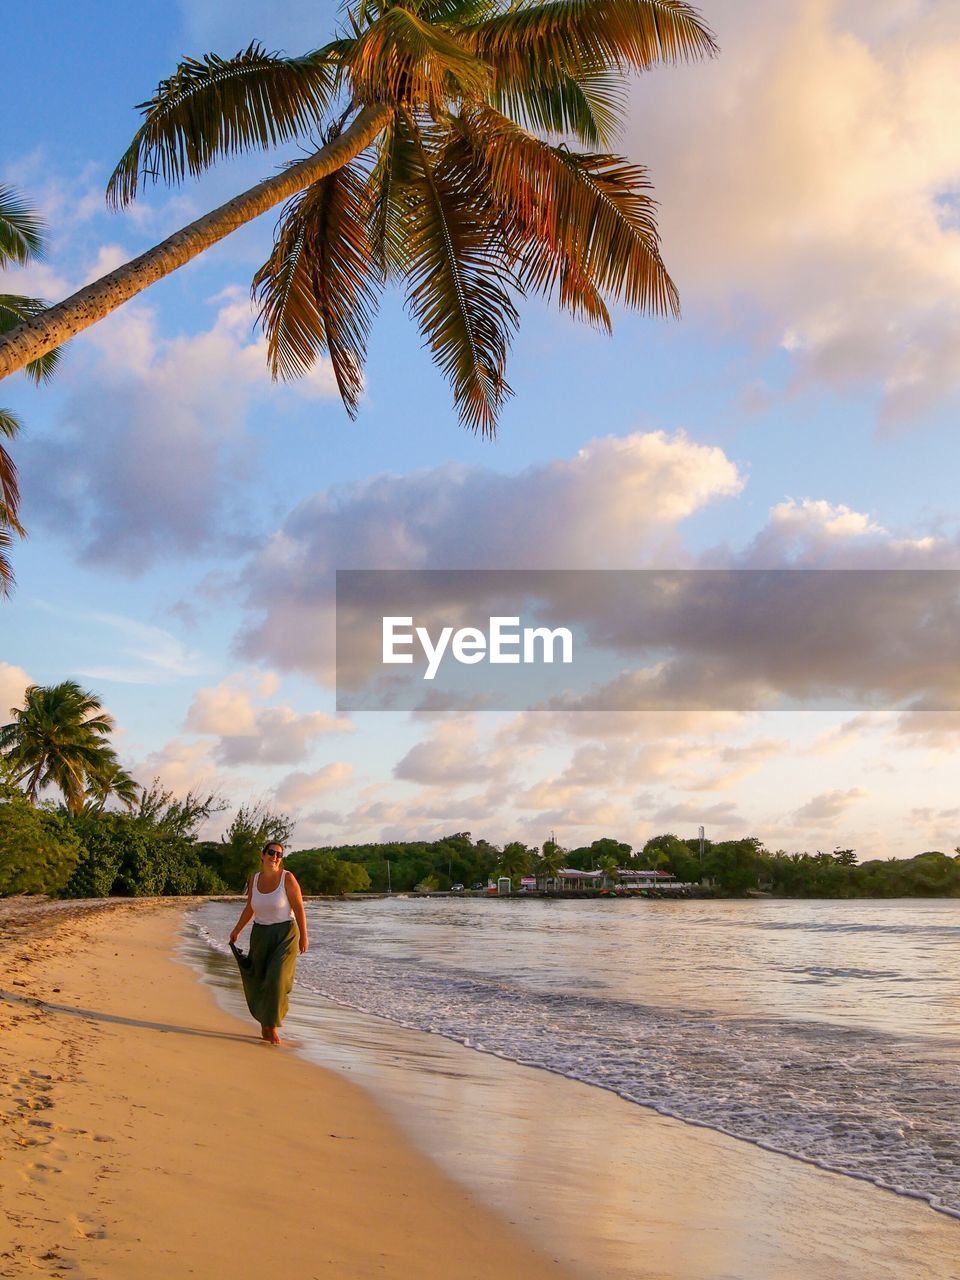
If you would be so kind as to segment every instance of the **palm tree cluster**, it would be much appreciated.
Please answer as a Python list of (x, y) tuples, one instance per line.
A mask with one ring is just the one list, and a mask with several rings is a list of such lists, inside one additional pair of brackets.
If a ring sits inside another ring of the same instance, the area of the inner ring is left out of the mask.
[(0, 752), (14, 781), (23, 787), (30, 804), (36, 805), (41, 791), (50, 785), (59, 789), (68, 812), (75, 816), (87, 809), (101, 810), (111, 795), (129, 809), (137, 804), (141, 788), (123, 768), (108, 740), (115, 722), (103, 709), (98, 697), (69, 680), (50, 687), (29, 686), (21, 708), (10, 708), (11, 722), (0, 727)]
[[(43, 222), (11, 187), (0, 184), (0, 269), (10, 265), (24, 265), (43, 257), (45, 228)], [(14, 580), (7, 552), (14, 536), (25, 536), (19, 517), (20, 493), (17, 468), (5, 447), (0, 443), (0, 596), (7, 595)], [(47, 304), (38, 298), (0, 292), (0, 335), (44, 311)], [(53, 349), (26, 365), (26, 374), (38, 383), (52, 375), (59, 358), (59, 350)], [(14, 413), (0, 406), (0, 436), (11, 440), (23, 425)]]
[(713, 54), (713, 36), (687, 0), (358, 0), (341, 35), (302, 57), (280, 56), (255, 43), (229, 60), (212, 55), (183, 61), (142, 108), (142, 124), (110, 181), (109, 199), (122, 207), (138, 196), (146, 176), (172, 184), (201, 173), (222, 157), (291, 143), (312, 144), (315, 151), (0, 340), (0, 377), (62, 342), (250, 220), (285, 200), (272, 252), (253, 280), (275, 378), (296, 378), (327, 354), (348, 413), (357, 413), (370, 327), (385, 285), (397, 282), (426, 345), (450, 383), (461, 421), (470, 429), (492, 435), (507, 396), (506, 361), (523, 297), (543, 294), (578, 319), (608, 331), (615, 304), (663, 315), (678, 313), (678, 294), (661, 258), (655, 210), (646, 169), (609, 151), (624, 115), (630, 74), (658, 64)]

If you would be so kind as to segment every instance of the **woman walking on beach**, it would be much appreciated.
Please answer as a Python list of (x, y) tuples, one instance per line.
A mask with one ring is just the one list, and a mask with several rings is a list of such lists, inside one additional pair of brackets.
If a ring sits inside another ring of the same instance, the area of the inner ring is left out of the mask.
[[(244, 992), (250, 1013), (261, 1024), (261, 1037), (272, 1045), (282, 1044), (278, 1029), (287, 1013), (298, 953), (303, 954), (309, 948), (302, 895), (297, 879), (283, 868), (284, 846), (275, 840), (264, 847), (261, 857), (261, 870), (248, 879), (246, 904), (230, 937), (230, 946), (240, 969)], [(240, 934), (251, 918), (253, 922), (248, 955), (240, 952), (235, 944)]]

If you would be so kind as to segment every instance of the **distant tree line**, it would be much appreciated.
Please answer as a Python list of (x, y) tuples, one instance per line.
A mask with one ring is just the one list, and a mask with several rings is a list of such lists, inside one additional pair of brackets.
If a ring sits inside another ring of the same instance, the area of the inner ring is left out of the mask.
[[(9, 724), (0, 725), (0, 894), (39, 893), (69, 898), (111, 896), (207, 895), (242, 891), (268, 840), (289, 841), (294, 824), (258, 803), (239, 807), (219, 841), (198, 839), (205, 822), (227, 806), (215, 795), (192, 792), (180, 800), (157, 780), (144, 789), (123, 769), (109, 739), (114, 726), (95, 695), (68, 680), (51, 687), (31, 686)], [(479, 888), (504, 875), (516, 885), (528, 875), (545, 889), (562, 867), (600, 870), (611, 885), (621, 869), (667, 870), (684, 883), (700, 883), (723, 895), (740, 895), (758, 891), (793, 897), (960, 896), (960, 854), (928, 851), (909, 859), (859, 861), (853, 849), (811, 853), (769, 852), (756, 837), (700, 843), (668, 832), (653, 837), (638, 850), (609, 836), (567, 851), (551, 838), (537, 848), (514, 840), (500, 847), (461, 831), (438, 840), (345, 845), (310, 849), (292, 854), (285, 862), (308, 894), (378, 891), (449, 890), (455, 885)], [(58, 805), (40, 795), (52, 787), (63, 797)]]
[(541, 889), (562, 868), (603, 871), (612, 884), (618, 870), (665, 870), (685, 883), (701, 883), (723, 895), (740, 896), (755, 891), (793, 897), (859, 897), (960, 896), (960, 849), (950, 854), (932, 850), (908, 859), (869, 860), (859, 864), (854, 849), (810, 853), (769, 852), (755, 836), (724, 841), (704, 840), (702, 863), (698, 838), (684, 839), (669, 832), (652, 837), (638, 850), (610, 836), (567, 850), (549, 839), (538, 849), (519, 842), (508, 842), (500, 849), (483, 839), (474, 842), (468, 831), (429, 841), (342, 845), (307, 851), (286, 860), (291, 870), (311, 860), (328, 867), (331, 859), (364, 868), (374, 891), (450, 890), (454, 884), (483, 887), (504, 875), (517, 887), (523, 877), (534, 877)]

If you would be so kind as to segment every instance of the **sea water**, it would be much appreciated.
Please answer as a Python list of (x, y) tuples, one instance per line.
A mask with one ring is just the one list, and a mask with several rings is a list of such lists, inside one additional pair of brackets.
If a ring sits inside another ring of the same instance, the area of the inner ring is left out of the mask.
[[(811, 901), (482, 900), (401, 898), (308, 904), (311, 947), (299, 963), (298, 988), (382, 1019), (615, 1092), (629, 1102), (924, 1200), (942, 1212), (960, 1218), (960, 902), (947, 900)], [(192, 916), (200, 938), (222, 952), (237, 907), (211, 903)]]

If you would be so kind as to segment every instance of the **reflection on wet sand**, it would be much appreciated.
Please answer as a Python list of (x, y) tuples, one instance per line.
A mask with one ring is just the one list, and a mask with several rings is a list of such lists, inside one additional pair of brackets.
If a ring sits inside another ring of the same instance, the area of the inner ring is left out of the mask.
[[(812, 1280), (829, 1276), (833, 1280), (949, 1280), (958, 1276), (960, 1225), (922, 1204), (760, 1149), (706, 1129), (669, 1120), (603, 1090), (511, 1062), (333, 1004), (299, 988), (285, 1029), (304, 1055), (370, 1089), (430, 1156), (565, 1262), (594, 1278), (682, 1277), (686, 1280)], [(183, 943), (185, 956), (199, 969), (228, 1009), (246, 1017), (234, 965), (191, 935)]]

